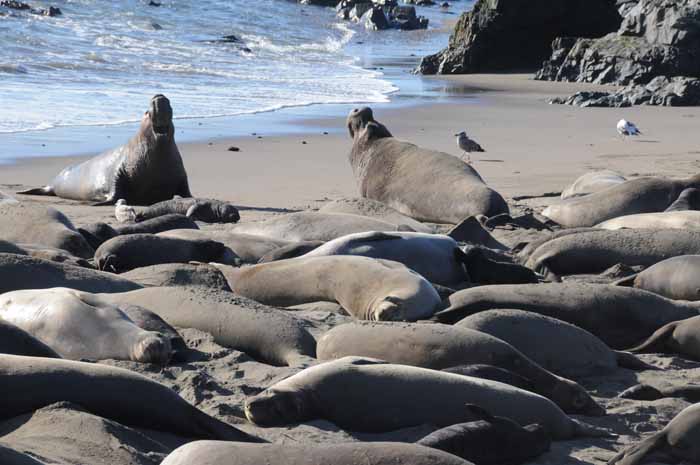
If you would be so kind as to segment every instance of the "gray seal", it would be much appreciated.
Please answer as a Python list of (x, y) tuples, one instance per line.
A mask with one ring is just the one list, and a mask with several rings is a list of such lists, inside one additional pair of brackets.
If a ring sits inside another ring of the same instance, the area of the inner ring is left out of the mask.
[(413, 144), (395, 139), (385, 126), (375, 121), (371, 108), (365, 107), (352, 110), (347, 119), (347, 126), (353, 144), (349, 159), (361, 196), (382, 202), (408, 216), (421, 221), (457, 224), (469, 216), (484, 215), (489, 217), (509, 212), (508, 205), (500, 194), (488, 187), (474, 168), (453, 155), (419, 147)]
[(688, 188), (683, 190), (676, 201), (671, 204), (664, 212), (695, 210), (700, 210), (700, 189), (694, 188)]
[(170, 214), (178, 214), (183, 215), (194, 220), (209, 223), (237, 223), (240, 219), (240, 215), (238, 209), (232, 204), (220, 200), (196, 198), (181, 198), (181, 197), (159, 202), (137, 212), (136, 221), (138, 222)]
[(634, 353), (672, 353), (677, 354), (695, 361), (700, 361), (700, 340), (697, 338), (700, 333), (700, 315), (683, 320), (669, 323), (660, 328), (646, 340), (629, 350)]
[(433, 227), (422, 223), (411, 218), (405, 215), (383, 203), (369, 198), (345, 198), (329, 202), (319, 209), (319, 212), (328, 213), (340, 213), (351, 214), (370, 217), (394, 224), (397, 226), (404, 225), (410, 228), (416, 232), (425, 233), (431, 233), (435, 232)]
[(274, 239), (252, 234), (239, 233), (227, 230), (216, 230), (210, 229), (204, 230), (178, 229), (159, 233), (158, 235), (164, 237), (170, 237), (190, 240), (193, 239), (204, 239), (213, 240), (223, 243), (243, 263), (254, 264), (259, 262), (263, 256), (280, 248), (299, 243), (296, 241), (290, 241)]
[(203, 263), (168, 263), (144, 267), (136, 268), (122, 274), (120, 276), (147, 287), (180, 286), (200, 286), (211, 289), (216, 289), (231, 292), (229, 285), (225, 277), (217, 267)]
[(113, 204), (124, 198), (129, 205), (148, 205), (173, 198), (176, 194), (182, 197), (191, 197), (186, 172), (174, 138), (174, 128), (172, 120), (172, 109), (169, 101), (164, 95), (155, 95), (150, 102), (150, 107), (142, 119), (140, 128), (136, 134), (127, 144), (106, 152), (82, 163), (66, 168), (45, 187), (26, 190), (18, 193), (33, 195), (50, 195), (68, 199), (99, 202), (104, 205)]
[(591, 194), (622, 183), (627, 180), (621, 173), (611, 170), (601, 170), (584, 174), (575, 180), (570, 186), (563, 190), (560, 196), (562, 200), (569, 198)]
[(183, 215), (177, 214), (169, 214), (144, 221), (138, 223), (124, 224), (112, 226), (105, 223), (94, 223), (83, 226), (77, 229), (95, 250), (101, 245), (108, 240), (121, 235), (140, 234), (156, 234), (172, 230), (190, 229), (195, 230), (200, 229), (193, 220)]
[(684, 255), (663, 260), (639, 273), (626, 277), (615, 282), (616, 285), (633, 287), (655, 293), (670, 299), (696, 301), (700, 300), (700, 255)]

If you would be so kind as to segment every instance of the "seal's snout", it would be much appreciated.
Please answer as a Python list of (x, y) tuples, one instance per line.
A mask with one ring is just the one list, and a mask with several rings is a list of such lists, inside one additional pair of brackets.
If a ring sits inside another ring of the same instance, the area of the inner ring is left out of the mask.
[(154, 132), (158, 135), (168, 134), (172, 123), (172, 110), (169, 99), (163, 95), (160, 94), (155, 96), (151, 100), (151, 105), (150, 112), (151, 120)]
[(172, 347), (169, 339), (159, 333), (153, 333), (141, 339), (134, 349), (134, 353), (133, 355), (134, 361), (164, 365), (168, 363), (172, 355)]
[(238, 210), (235, 206), (226, 204), (226, 205), (221, 206), (219, 214), (221, 219), (221, 222), (226, 223), (237, 223), (240, 219), (240, 214)]

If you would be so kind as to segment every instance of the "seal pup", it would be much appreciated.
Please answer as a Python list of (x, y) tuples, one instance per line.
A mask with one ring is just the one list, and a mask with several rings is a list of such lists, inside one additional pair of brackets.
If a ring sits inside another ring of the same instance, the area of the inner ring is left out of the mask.
[(55, 288), (43, 290), (25, 290), (6, 293), (0, 296), (0, 318), (17, 326), (48, 345), (64, 358), (75, 360), (87, 359), (94, 360), (112, 359), (133, 361), (145, 363), (166, 364), (170, 359), (172, 351), (169, 339), (158, 333), (143, 330), (137, 326), (120, 310), (114, 306), (100, 301), (89, 294), (63, 288)]
[(185, 437), (250, 442), (265, 442), (210, 416), (188, 403), (171, 389), (142, 375), (129, 370), (105, 365), (66, 360), (12, 355), (0, 355), (0, 382), (3, 387), (3, 395), (0, 399), (0, 409), (2, 419), (9, 419), (21, 414), (28, 413), (57, 402), (69, 402), (80, 405), (95, 415), (114, 420), (128, 426), (168, 432)]
[(441, 299), (435, 289), (426, 279), (397, 262), (352, 256), (303, 257), (237, 268), (220, 266), (233, 292), (264, 304), (285, 307), (320, 301), (336, 302), (357, 319), (381, 321), (412, 321), (429, 318), (441, 304)]
[(500, 194), (488, 187), (475, 169), (460, 159), (449, 154), (422, 148), (410, 143), (395, 139), (385, 126), (375, 121), (371, 108), (366, 107), (352, 110), (347, 119), (347, 126), (353, 144), (349, 159), (361, 196), (382, 202), (404, 214), (420, 221), (457, 224), (469, 216), (482, 215), (489, 217), (509, 212), (508, 205)]
[(628, 286), (648, 291), (670, 299), (677, 300), (700, 301), (700, 255), (683, 255), (664, 260), (636, 274), (618, 280), (614, 284), (620, 286)]
[(207, 223), (237, 223), (240, 219), (240, 215), (238, 210), (233, 204), (218, 200), (211, 199), (174, 197), (172, 199), (159, 202), (139, 211), (136, 215), (136, 221), (142, 221), (170, 214), (180, 214), (197, 221), (201, 221)]
[(595, 171), (584, 174), (578, 178), (568, 187), (562, 191), (560, 197), (563, 201), (569, 198), (591, 194), (622, 183), (627, 180), (621, 173), (611, 170), (605, 170)]
[(700, 384), (691, 383), (673, 386), (653, 386), (646, 384), (638, 384), (627, 389), (618, 395), (619, 398), (638, 400), (651, 401), (666, 398), (679, 398), (691, 403), (695, 403), (700, 402)]
[(610, 219), (631, 214), (661, 212), (667, 208), (678, 198), (682, 191), (688, 188), (700, 188), (700, 174), (690, 178), (675, 180), (653, 177), (647, 177), (634, 179), (585, 196), (570, 198), (557, 204), (551, 205), (544, 210), (542, 214), (565, 228), (590, 227)]
[(96, 251), (101, 245), (108, 240), (121, 235), (138, 234), (156, 234), (170, 230), (193, 229), (200, 229), (193, 220), (183, 215), (177, 214), (166, 215), (136, 223), (130, 223), (111, 226), (105, 223), (92, 223), (77, 229), (81, 234)]
[(661, 452), (671, 456), (674, 461), (686, 461), (690, 463), (700, 463), (700, 404), (694, 404), (684, 409), (666, 425), (663, 429), (638, 443), (620, 452), (609, 461), (608, 465), (640, 465), (648, 455), (654, 452)]
[(696, 361), (700, 361), (700, 316), (695, 316), (684, 320), (672, 322), (660, 328), (646, 340), (635, 347), (628, 350), (633, 353), (674, 353)]
[(82, 163), (65, 168), (57, 177), (46, 186), (19, 192), (19, 194), (56, 196), (68, 199), (98, 202), (101, 205), (110, 205), (123, 198), (129, 205), (148, 205), (161, 201), (171, 199), (175, 194), (184, 197), (191, 197), (186, 172), (174, 138), (174, 128), (172, 118), (172, 109), (169, 101), (164, 95), (155, 95), (150, 102), (150, 107), (143, 117), (138, 132), (127, 144), (106, 152)]
[(665, 212), (679, 211), (696, 210), (700, 210), (700, 189), (692, 188), (687, 189), (683, 190), (677, 200), (668, 207)]
[(298, 243), (298, 241), (289, 241), (270, 238), (252, 234), (239, 233), (227, 230), (214, 230), (210, 229), (204, 230), (178, 229), (157, 233), (162, 237), (169, 237), (189, 240), (198, 239), (205, 239), (212, 240), (223, 243), (242, 263), (253, 264), (257, 263), (267, 254), (282, 247)]
[[(539, 395), (500, 383), (411, 366), (390, 364), (380, 360), (356, 357), (346, 357), (310, 367), (273, 385), (261, 393), (248, 399), (245, 404), (246, 418), (261, 427), (280, 426), (318, 419), (325, 419), (348, 431), (375, 433), (391, 431), (412, 426), (427, 424), (443, 427), (479, 419), (473, 413), (464, 408), (465, 404), (476, 404), (498, 416), (506, 416), (521, 425), (540, 423), (554, 439), (568, 439), (585, 436), (609, 436), (608, 432), (588, 424), (572, 419), (551, 401)], [(431, 402), (415, 402), (430, 392)]]
[(603, 222), (595, 227), (608, 230), (631, 229), (681, 229), (685, 230), (692, 229), (700, 229), (700, 211), (694, 210), (686, 210), (682, 211), (676, 211), (653, 213), (643, 213), (618, 217)]
[(464, 406), (479, 420), (452, 425), (433, 432), (415, 443), (444, 451), (462, 458), (476, 465), (519, 464), (533, 459), (548, 451), (551, 444), (551, 438), (541, 425), (536, 424), (521, 426), (509, 418), (501, 417), (495, 417), (485, 410), (475, 405)]

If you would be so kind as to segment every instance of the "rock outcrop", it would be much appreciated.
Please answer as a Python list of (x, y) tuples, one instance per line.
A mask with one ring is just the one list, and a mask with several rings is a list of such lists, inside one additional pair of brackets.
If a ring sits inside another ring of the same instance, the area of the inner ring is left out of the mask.
[(411, 6), (399, 6), (396, 0), (343, 0), (337, 4), (336, 9), (340, 18), (363, 24), (366, 29), (371, 30), (399, 29), (404, 30), (426, 29), (428, 25), (428, 18), (417, 16), (415, 7)]

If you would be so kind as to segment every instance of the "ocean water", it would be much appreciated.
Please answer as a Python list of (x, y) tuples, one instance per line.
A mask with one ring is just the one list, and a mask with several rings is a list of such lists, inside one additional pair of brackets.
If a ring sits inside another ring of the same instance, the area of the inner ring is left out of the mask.
[[(288, 0), (161, 0), (161, 7), (148, 6), (148, 0), (56, 0), (49, 2), (35, 0), (30, 2), (35, 7), (59, 6), (64, 15), (52, 18), (0, 9), (0, 28), (0, 147), (15, 146), (10, 155), (23, 156), (23, 141), (55, 140), (52, 130), (64, 128), (75, 133), (66, 137), (80, 139), (91, 127), (130, 126), (139, 121), (152, 95), (162, 93), (170, 98), (177, 120), (230, 117), (319, 104), (387, 103), (421, 56), (445, 46), (449, 34), (442, 24), (471, 6), (472, 1), (454, 1), (449, 14), (437, 7), (418, 8), (418, 13), (430, 17), (432, 27), (426, 31), (401, 31), (367, 32), (360, 26), (336, 19), (334, 9), (300, 5)], [(239, 40), (233, 44), (218, 40), (232, 34)]]

